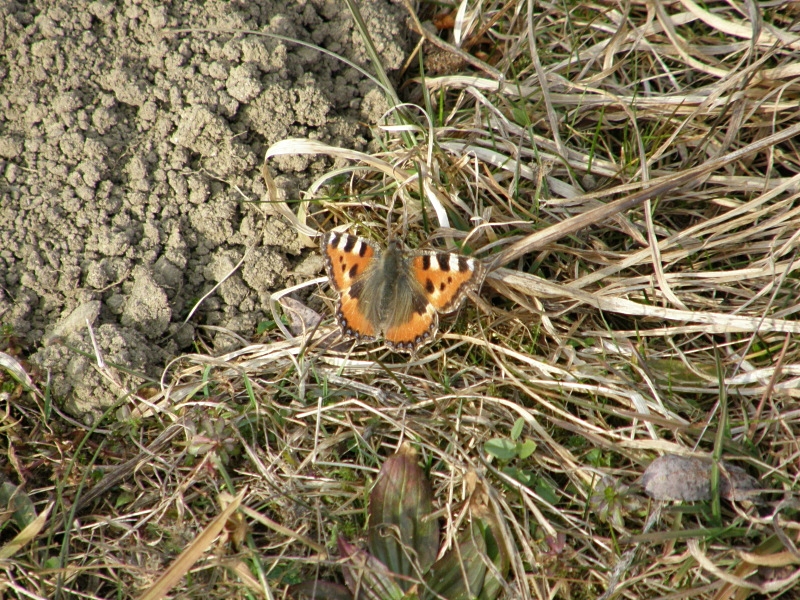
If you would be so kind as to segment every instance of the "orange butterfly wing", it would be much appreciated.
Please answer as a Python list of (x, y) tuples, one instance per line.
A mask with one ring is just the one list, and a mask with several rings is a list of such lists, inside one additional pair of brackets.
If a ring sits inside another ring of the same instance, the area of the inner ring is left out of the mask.
[(337, 320), (346, 336), (363, 339), (375, 339), (377, 326), (367, 318), (357, 297), (350, 294), (351, 287), (368, 269), (378, 255), (374, 247), (361, 238), (343, 233), (329, 232), (322, 238), (321, 249), (325, 261), (327, 274), (333, 286), (340, 295), (340, 299), (337, 309)]
[(395, 350), (410, 351), (431, 340), (438, 325), (438, 315), (431, 305), (427, 302), (424, 312), (413, 312), (410, 320), (404, 324), (388, 328), (384, 333), (384, 338), (388, 346)]
[(460, 305), (468, 292), (477, 288), (482, 280), (483, 270), (480, 262), (459, 254), (442, 252), (438, 253), (426, 252), (412, 257), (409, 263), (412, 277), (416, 280), (422, 291), (422, 302), (417, 306), (409, 322), (388, 329), (385, 333), (386, 343), (397, 349), (412, 350), (424, 343), (431, 340), (438, 325), (438, 313), (454, 312)]
[(482, 264), (477, 260), (459, 254), (439, 252), (441, 253), (425, 253), (414, 257), (411, 262), (412, 274), (425, 290), (427, 300), (437, 312), (444, 313), (452, 312), (458, 309), (469, 291), (475, 290), (480, 286), (483, 276)]

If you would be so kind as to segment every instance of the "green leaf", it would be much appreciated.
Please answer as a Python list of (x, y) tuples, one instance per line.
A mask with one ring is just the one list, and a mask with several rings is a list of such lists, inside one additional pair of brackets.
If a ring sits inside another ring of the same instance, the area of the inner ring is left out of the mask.
[(601, 450), (597, 448), (589, 450), (586, 454), (586, 459), (592, 466), (599, 467), (610, 467), (611, 461), (611, 455), (605, 453)]
[(522, 433), (524, 425), (524, 419), (521, 417), (515, 421), (511, 431), (510, 436), (512, 440), (517, 441)]
[(115, 508), (120, 508), (118, 507), (124, 506), (132, 502), (137, 497), (133, 493), (123, 490), (117, 497), (114, 504)]
[(258, 323), (256, 333), (256, 335), (261, 335), (269, 331), (272, 331), (278, 328), (277, 327), (275, 321), (271, 320), (266, 320)]
[(558, 504), (559, 496), (555, 489), (544, 481), (545, 480), (540, 479), (538, 484), (535, 486), (535, 490), (538, 495), (548, 502), (553, 505)]
[(525, 441), (517, 444), (517, 453), (520, 459), (524, 459), (529, 457), (536, 451), (537, 447), (536, 443), (531, 440), (527, 439)]
[(417, 463), (417, 457), (410, 445), (404, 445), (399, 452), (387, 459), (384, 463), (369, 497), (369, 531), (368, 546), (370, 552), (387, 566), (390, 571), (402, 576), (397, 580), (401, 588), (406, 591), (429, 570), (436, 558), (439, 545), (439, 530), (438, 521), (428, 517), (433, 511), (433, 495), (430, 483), (424, 472)]
[(11, 518), (17, 527), (21, 530), (28, 526), (37, 516), (34, 505), (27, 494), (20, 488), (6, 480), (0, 487), (0, 514), (5, 513), (11, 513)]
[(434, 564), (426, 578), (427, 588), (422, 595), (423, 600), (432, 600), (442, 598), (449, 600), (473, 600), (481, 592), (487, 568), (482, 555), (486, 555), (486, 543), (477, 519), (474, 519), (472, 526), (463, 532), (461, 542), (457, 548), (452, 548), (438, 561)]
[(478, 600), (495, 600), (501, 592), (510, 568), (510, 558), (505, 548), (498, 540), (499, 535), (495, 532), (495, 528), (500, 529), (497, 525), (494, 517), (485, 516), (483, 520), (484, 526), (484, 538), (486, 542), (486, 554), (497, 569), (500, 579), (497, 578), (492, 570), (487, 569), (482, 590)]
[(403, 590), (399, 586), (393, 575), (383, 563), (369, 553), (356, 547), (340, 537), (337, 541), (340, 552), (345, 560), (343, 564), (343, 572), (346, 585), (354, 595), (358, 594), (359, 600), (402, 600), (404, 596)]
[(511, 466), (507, 466), (502, 469), (503, 473), (516, 480), (527, 487), (532, 488), (537, 479), (536, 476), (531, 472), (527, 471)]
[(484, 451), (502, 461), (509, 461), (517, 456), (517, 452), (516, 443), (507, 438), (493, 438), (484, 443)]
[(515, 105), (512, 109), (512, 114), (514, 119), (517, 124), (527, 127), (531, 125), (531, 121), (530, 118), (526, 112)]

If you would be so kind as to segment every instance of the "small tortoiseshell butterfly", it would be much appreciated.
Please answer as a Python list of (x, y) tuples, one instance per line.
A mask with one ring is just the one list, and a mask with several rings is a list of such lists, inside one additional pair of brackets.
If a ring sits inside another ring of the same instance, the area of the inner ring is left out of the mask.
[(337, 320), (345, 337), (371, 342), (382, 336), (387, 346), (396, 351), (413, 352), (421, 345), (432, 340), (438, 325), (438, 313), (449, 313), (458, 309), (467, 293), (478, 288), (483, 281), (483, 267), (481, 261), (455, 253), (428, 251), (405, 252), (397, 240), (390, 241), (386, 251), (382, 252), (365, 239), (342, 233), (330, 232), (323, 236), (321, 247), (329, 279), (340, 297), (337, 307)]

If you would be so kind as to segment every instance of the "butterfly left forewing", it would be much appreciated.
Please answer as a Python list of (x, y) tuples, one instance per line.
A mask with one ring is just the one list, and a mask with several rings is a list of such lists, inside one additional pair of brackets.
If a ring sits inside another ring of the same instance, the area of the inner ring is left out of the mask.
[(356, 236), (343, 233), (329, 232), (323, 236), (321, 247), (326, 266), (327, 273), (335, 289), (339, 292), (350, 288), (354, 281), (368, 269), (378, 254), (373, 246), (365, 240)]
[(367, 302), (360, 292), (365, 280), (380, 255), (372, 245), (362, 238), (343, 233), (329, 232), (322, 237), (321, 248), (328, 276), (334, 288), (339, 294), (340, 298), (337, 308), (337, 320), (345, 336), (368, 340), (374, 340), (377, 334), (377, 325), (364, 310)]

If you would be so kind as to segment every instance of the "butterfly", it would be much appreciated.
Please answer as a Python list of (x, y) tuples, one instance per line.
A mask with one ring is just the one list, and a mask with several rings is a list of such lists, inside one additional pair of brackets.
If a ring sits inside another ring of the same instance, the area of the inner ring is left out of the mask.
[(468, 292), (477, 289), (483, 281), (483, 266), (479, 260), (454, 253), (430, 251), (406, 252), (399, 241), (391, 239), (384, 253), (366, 239), (343, 233), (329, 232), (322, 237), (321, 246), (327, 273), (332, 285), (339, 295), (336, 316), (344, 337), (373, 342), (381, 336), (388, 347), (395, 351), (412, 352), (422, 345), (432, 340), (438, 325), (438, 313), (449, 313), (458, 309)]

